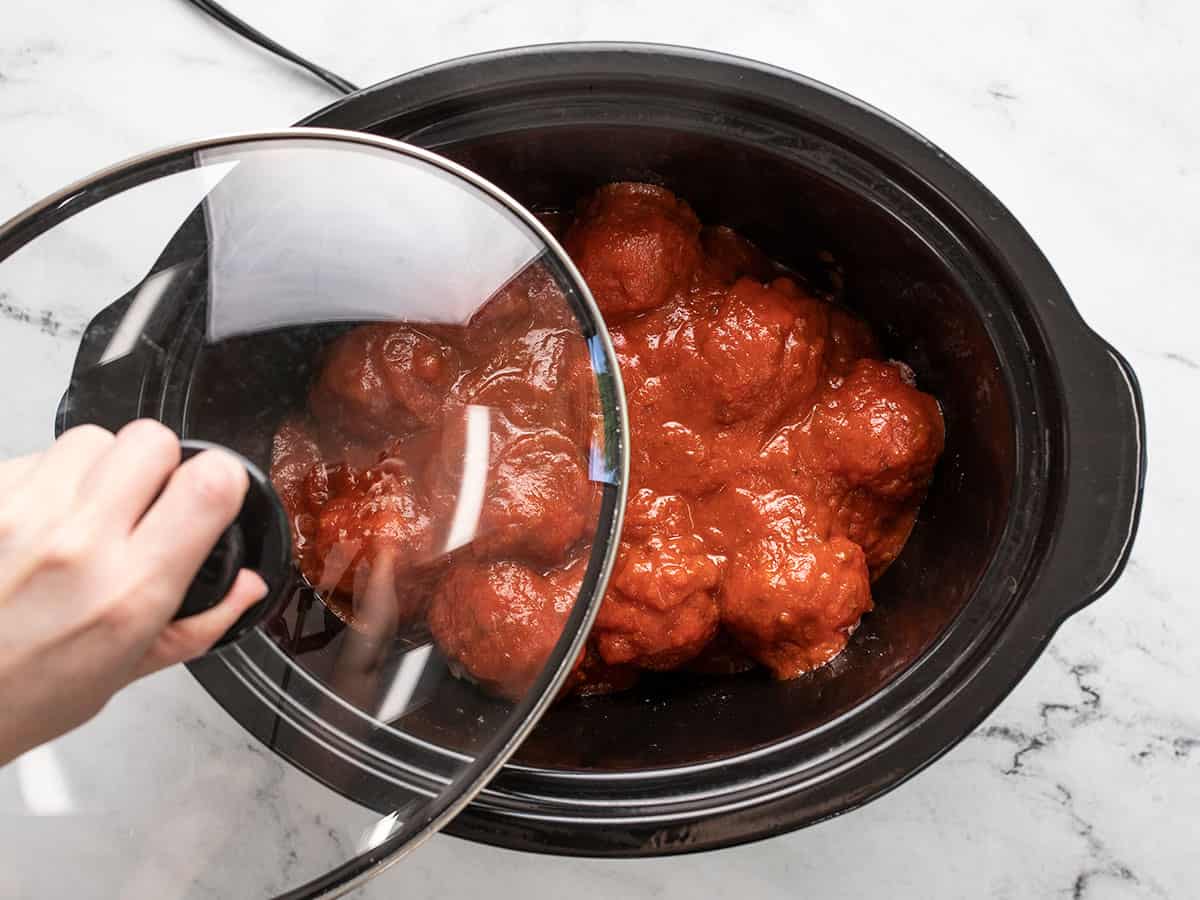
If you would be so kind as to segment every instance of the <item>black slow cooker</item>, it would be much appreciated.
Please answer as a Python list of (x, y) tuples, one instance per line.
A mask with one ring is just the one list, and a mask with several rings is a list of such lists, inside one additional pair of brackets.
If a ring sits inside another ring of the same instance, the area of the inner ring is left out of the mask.
[[(606, 856), (658, 855), (716, 848), (793, 830), (856, 807), (905, 781), (965, 737), (997, 706), (1043, 651), (1059, 624), (1111, 588), (1127, 560), (1136, 528), (1145, 471), (1144, 415), (1135, 373), (1117, 351), (1087, 327), (1046, 259), (1023, 228), (989, 191), (929, 141), (861, 101), (787, 71), (704, 51), (636, 44), (567, 44), (508, 50), (443, 63), (358, 91), (299, 124), (361, 130), (421, 145), (464, 164), (533, 209), (561, 209), (601, 183), (621, 179), (658, 181), (689, 200), (703, 221), (728, 223), (801, 272), (818, 267), (818, 251), (830, 252), (843, 269), (846, 302), (868, 318), (944, 407), (948, 443), (920, 519), (901, 557), (873, 589), (877, 606), (835, 663), (796, 681), (667, 675), (645, 680), (632, 692), (553, 706), (507, 766), (445, 830), (458, 836), (522, 850)], [(253, 724), (253, 701), (206, 660), (193, 667), (198, 678), (239, 720)], [(472, 748), (472, 735), (451, 720), (433, 724), (451, 753)], [(367, 771), (343, 780), (333, 767), (312, 773), (352, 797)]]
[[(652, 45), (574, 44), (508, 50), (444, 63), (356, 92), (308, 118), (302, 125), (367, 132), (426, 148), (478, 174), (531, 210), (562, 210), (597, 185), (614, 180), (658, 181), (687, 199), (705, 222), (729, 224), (794, 269), (818, 276), (836, 259), (846, 302), (874, 324), (891, 356), (906, 361), (943, 405), (947, 446), (914, 532), (899, 559), (873, 588), (876, 607), (835, 662), (795, 681), (675, 674), (647, 677), (631, 692), (554, 704), (486, 788), (444, 828), (459, 836), (517, 849), (599, 856), (658, 855), (710, 849), (790, 831), (851, 809), (902, 783), (966, 736), (1014, 688), (1065, 619), (1103, 594), (1121, 573), (1136, 529), (1145, 470), (1144, 419), (1136, 379), (1126, 360), (1085, 325), (1044, 256), (1009, 212), (978, 182), (929, 142), (866, 104), (790, 72), (711, 53)], [(301, 646), (318, 681), (343, 624), (300, 590), (285, 618), (264, 626), (258, 669), (246, 642), (190, 664), (193, 675), (239, 723), (270, 749), (356, 805), (394, 815), (397, 794), (429, 797), (494, 751), (497, 736), (521, 735), (509, 708), (455, 679), (440, 679), (437, 702), (423, 704), (406, 717), (406, 732), (419, 738), (419, 765), (399, 765), (388, 735), (333, 742), (325, 722), (264, 703), (261, 673), (271, 640)], [(322, 332), (205, 357), (206, 371), (187, 370), (187, 384), (203, 383), (204, 433), (263, 464), (274, 422), (263, 422), (263, 397), (299, 398)], [(138, 381), (140, 409), (162, 408), (178, 384)], [(233, 370), (252, 370), (256, 390), (219, 389)], [(77, 421), (90, 418), (85, 402), (73, 410)], [(389, 844), (365, 852), (380, 863)]]

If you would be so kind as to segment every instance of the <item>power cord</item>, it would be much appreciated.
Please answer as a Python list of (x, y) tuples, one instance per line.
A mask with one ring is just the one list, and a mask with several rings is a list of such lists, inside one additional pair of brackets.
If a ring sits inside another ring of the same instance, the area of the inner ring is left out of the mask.
[(264, 49), (304, 69), (343, 94), (348, 94), (358, 90), (357, 86), (344, 78), (304, 58), (276, 42), (212, 0), (186, 0), (192, 5), (224, 26)]

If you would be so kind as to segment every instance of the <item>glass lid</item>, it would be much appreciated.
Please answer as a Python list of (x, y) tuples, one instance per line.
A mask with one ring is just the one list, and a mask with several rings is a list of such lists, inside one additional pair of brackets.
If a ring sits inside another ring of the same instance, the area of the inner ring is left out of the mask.
[[(0, 896), (192, 897), (337, 894), (381, 870), (452, 817), (497, 771), (557, 695), (582, 677), (584, 642), (615, 556), (626, 469), (625, 411), (613, 352), (593, 301), (567, 257), (536, 217), (479, 177), (431, 153), (371, 135), (316, 129), (290, 130), (196, 142), (131, 160), (74, 185), (0, 226), (0, 355), (6, 427), (0, 435), (0, 460), (31, 456), (17, 495), (52, 478), (54, 459), (44, 453), (57, 435), (90, 423), (116, 433), (135, 419), (157, 419), (183, 440), (185, 459), (215, 444), (238, 455), (252, 482), (240, 515), (199, 570), (174, 618), (180, 622), (217, 604), (244, 568), (259, 573), (269, 590), (205, 656), (135, 681), (81, 728), (0, 765)], [(109, 527), (135, 554), (165, 490), (166, 472), (126, 524), (114, 509)], [(109, 473), (137, 465), (136, 439), (108, 444)], [(18, 600), (0, 602), (0, 626), (8, 637), (25, 623)], [(49, 717), (59, 699), (53, 680), (40, 692)], [(159, 532), (143, 548), (172, 546)]]

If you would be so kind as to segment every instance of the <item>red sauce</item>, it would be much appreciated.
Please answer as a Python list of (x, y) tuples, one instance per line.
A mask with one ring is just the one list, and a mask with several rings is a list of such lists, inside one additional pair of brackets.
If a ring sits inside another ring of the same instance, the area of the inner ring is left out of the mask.
[[(591, 637), (568, 686), (579, 694), (625, 689), (641, 670), (740, 671), (753, 659), (781, 679), (801, 675), (837, 655), (872, 602), (870, 586), (902, 549), (944, 443), (941, 410), (902, 364), (884, 361), (867, 324), (803, 287), (730, 228), (703, 228), (688, 205), (661, 187), (626, 183), (604, 186), (582, 206), (563, 239), (609, 324), (629, 402), (631, 437), (630, 488), (618, 560)], [(541, 671), (577, 592), (598, 494), (586, 474), (596, 400), (586, 350), (553, 283), (534, 269), (501, 292), (464, 328), (374, 324), (349, 331), (330, 347), (311, 391), (308, 416), (286, 421), (277, 434), (271, 475), (292, 517), (300, 568), (348, 620), (402, 622), (425, 618), (438, 645), (458, 669), (500, 696), (519, 697)], [(491, 410), (488, 483), (474, 541), (445, 553), (462, 465), (464, 424), (468, 404)]]

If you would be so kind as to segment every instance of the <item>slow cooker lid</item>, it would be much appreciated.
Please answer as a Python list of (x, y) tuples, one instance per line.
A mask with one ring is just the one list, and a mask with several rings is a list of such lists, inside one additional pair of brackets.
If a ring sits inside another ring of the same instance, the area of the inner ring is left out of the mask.
[[(292, 548), (286, 571), (263, 571), (273, 590), (246, 629), (199, 665), (228, 667), (245, 690), (236, 702), (260, 721), (275, 747), (294, 740), (306, 777), (297, 796), (275, 797), (280, 765), (209, 703), (200, 705), (215, 743), (200, 756), (129, 734), (105, 756), (83, 755), (70, 736), (14, 762), (18, 814), (41, 816), (48, 770), (66, 787), (55, 814), (70, 818), (70, 839), (54, 842), (64, 857), (39, 863), (70, 889), (81, 844), (130, 854), (89, 874), (97, 893), (131, 896), (158, 855), (180, 853), (177, 836), (194, 817), (214, 776), (296, 810), (276, 817), (281, 844), (298, 848), (281, 885), (272, 866), (240, 868), (235, 884), (241, 894), (338, 892), (379, 870), (449, 820), (508, 758), (571, 673), (602, 594), (616, 549), (624, 479), (624, 416), (615, 362), (601, 319), (577, 271), (538, 220), (488, 183), (436, 155), (383, 138), (319, 129), (291, 130), (195, 142), (128, 161), (66, 189), (0, 227), (0, 298), (44, 313), (39, 331), (12, 336), (0, 364), (23, 427), (6, 430), (4, 456), (35, 452), (51, 440), (48, 424), (57, 409), (57, 431), (90, 421), (114, 429), (139, 416), (159, 418), (184, 438), (218, 443), (239, 452), (279, 487)], [(569, 521), (576, 532), (560, 538), (573, 565), (530, 637), (542, 650), (496, 645), (499, 612), (487, 603), (488, 567), (515, 561), (534, 572), (540, 533)], [(554, 492), (552, 515), (522, 517), (521, 500), (539, 489), (550, 431), (559, 457), (577, 452), (584, 489)], [(228, 845), (212, 834), (243, 826), (207, 808), (209, 827), (187, 842), (196, 870), (230, 865)], [(333, 769), (340, 784), (365, 759), (392, 772), (390, 785), (374, 778), (369, 810), (324, 786)], [(447, 755), (420, 713), (432, 704), (451, 704), (472, 742)], [(106, 791), (102, 772), (134, 760), (154, 784), (135, 792)], [(61, 377), (30, 384), (26, 372), (54, 366)], [(433, 601), (446, 608), (439, 631), (424, 612)], [(56, 339), (78, 327), (78, 352)], [(491, 665), (520, 674), (490, 680)], [(112, 841), (115, 820), (127, 839)]]

